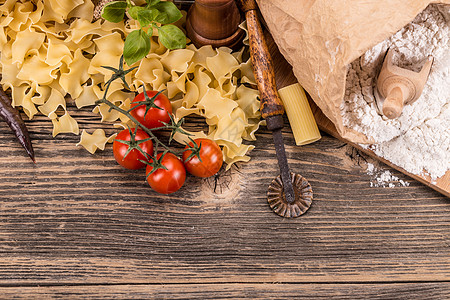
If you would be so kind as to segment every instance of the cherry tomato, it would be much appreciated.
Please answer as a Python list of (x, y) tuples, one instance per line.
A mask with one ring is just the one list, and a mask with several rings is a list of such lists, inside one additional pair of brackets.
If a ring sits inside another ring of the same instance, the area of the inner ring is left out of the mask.
[[(217, 143), (209, 139), (203, 138), (199, 138), (194, 140), (197, 146), (201, 146), (199, 153), (201, 160), (196, 155), (187, 160), (192, 153), (192, 150), (185, 150), (182, 156), (185, 166), (186, 170), (193, 175), (199, 177), (209, 177), (217, 173), (220, 169), (223, 163), (223, 155), (221, 150)], [(195, 145), (191, 142), (189, 144), (185, 149), (187, 149)]]
[[(162, 159), (160, 163), (168, 169), (158, 169), (150, 175), (148, 174), (153, 170), (153, 166), (149, 165), (146, 167), (147, 181), (152, 189), (159, 193), (164, 194), (169, 194), (179, 190), (184, 183), (186, 178), (186, 171), (184, 166), (180, 159), (171, 153), (166, 153)], [(157, 155), (158, 160), (161, 158), (162, 152)]]
[[(123, 129), (117, 136), (113, 143), (113, 153), (116, 160), (119, 164), (128, 169), (139, 169), (144, 167), (146, 164), (138, 160), (148, 161), (147, 157), (136, 148), (139, 147), (143, 150), (143, 152), (149, 155), (149, 158), (153, 153), (153, 144), (151, 140), (140, 142), (141, 141), (149, 138), (150, 136), (141, 129), (137, 129), (136, 133), (134, 134), (134, 138), (131, 137), (129, 129)], [(134, 133), (136, 129), (132, 128), (130, 132)], [(132, 150), (127, 154), (127, 151), (131, 146)], [(120, 141), (127, 141), (125, 143)]]
[[(138, 120), (141, 124), (150, 129), (165, 126), (160, 122), (170, 123), (170, 119), (169, 115), (173, 114), (172, 113), (172, 108), (171, 104), (169, 100), (164, 94), (160, 93), (154, 101), (155, 105), (161, 108), (152, 107), (146, 112), (146, 105), (142, 104), (140, 105), (138, 103), (146, 100), (143, 92), (136, 96), (133, 100), (131, 104), (131, 108), (138, 106), (130, 112), (132, 116)], [(147, 95), (151, 98), (157, 94), (157, 91), (146, 91)]]

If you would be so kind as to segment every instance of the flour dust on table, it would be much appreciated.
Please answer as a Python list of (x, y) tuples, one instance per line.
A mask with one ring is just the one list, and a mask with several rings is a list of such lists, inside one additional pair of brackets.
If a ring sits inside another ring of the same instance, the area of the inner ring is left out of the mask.
[[(410, 23), (388, 39), (378, 44), (364, 54), (350, 65), (347, 76), (345, 97), (341, 109), (344, 125), (360, 132), (373, 139), (375, 144), (367, 146), (377, 154), (409, 172), (417, 175), (428, 174), (434, 180), (444, 175), (450, 168), (450, 49), (449, 41), (450, 31), (450, 5), (440, 5), (434, 4), (429, 6)], [(376, 80), (382, 64), (385, 53), (389, 49), (393, 50), (395, 54), (393, 60), (395, 65), (418, 72), (429, 56), (433, 56), (434, 60), (432, 68), (421, 96), (414, 103), (405, 106), (401, 115), (395, 119), (388, 119), (378, 113), (374, 95)]]
[(398, 187), (405, 187), (410, 185), (410, 183), (401, 179), (393, 174), (388, 170), (379, 169), (375, 165), (371, 163), (367, 163), (367, 168), (366, 170), (367, 174), (371, 176), (370, 187), (381, 187), (385, 188), (387, 187), (391, 188)]

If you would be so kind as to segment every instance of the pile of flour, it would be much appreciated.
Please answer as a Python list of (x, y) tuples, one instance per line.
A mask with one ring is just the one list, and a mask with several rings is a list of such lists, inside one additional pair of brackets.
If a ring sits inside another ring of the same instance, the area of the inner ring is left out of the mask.
[[(435, 5), (430, 5), (409, 24), (391, 37), (375, 46), (350, 65), (347, 77), (345, 97), (341, 109), (344, 125), (359, 131), (375, 141), (370, 147), (376, 154), (414, 174), (429, 174), (433, 180), (442, 176), (450, 167), (450, 47), (449, 43), (450, 31), (450, 5)], [(384, 56), (388, 48), (394, 51), (393, 64), (418, 72), (430, 55), (434, 57), (434, 62), (427, 82), (420, 98), (410, 105), (405, 106), (400, 117), (391, 120), (378, 114), (374, 94), (376, 80), (382, 64)]]

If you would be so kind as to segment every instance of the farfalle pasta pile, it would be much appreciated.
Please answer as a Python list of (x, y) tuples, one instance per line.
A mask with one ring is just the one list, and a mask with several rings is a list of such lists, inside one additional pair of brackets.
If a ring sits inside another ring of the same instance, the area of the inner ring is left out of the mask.
[[(105, 83), (111, 76), (112, 72), (102, 66), (118, 67), (125, 37), (139, 26), (133, 21), (115, 24), (99, 20), (92, 22), (94, 6), (91, 1), (75, 0), (45, 0), (23, 1), (0, 0), (0, 68), (2, 75), (1, 83), (4, 90), (10, 89), (14, 106), (21, 107), (30, 119), (39, 112), (47, 116), (53, 122), (53, 136), (62, 133), (79, 134), (80, 128), (78, 123), (66, 110), (66, 97), (71, 97), (78, 108), (95, 105), (95, 101), (103, 96)], [(229, 168), (233, 162), (250, 160), (248, 153), (255, 146), (243, 144), (243, 140), (255, 140), (254, 133), (261, 124), (259, 108), (258, 91), (248, 86), (255, 84), (250, 62), (242, 59), (242, 52), (233, 52), (227, 48), (213, 49), (207, 46), (198, 49), (190, 44), (186, 49), (168, 50), (159, 43), (156, 31), (152, 39), (151, 52), (138, 63), (138, 68), (126, 76), (132, 91), (125, 92), (123, 83), (115, 80), (108, 91), (107, 100), (127, 110), (136, 92), (141, 92), (143, 84), (147, 90), (164, 90), (172, 102), (175, 118), (179, 119), (192, 114), (204, 117), (209, 130), (191, 133), (195, 136), (211, 138), (221, 145), (225, 160)], [(93, 154), (98, 148), (104, 150), (105, 144), (114, 140), (114, 136), (107, 137), (102, 129), (98, 129), (91, 133), (88, 127), (82, 131), (79, 144)], [(102, 121), (125, 125), (130, 120), (104, 105), (97, 105), (93, 110), (102, 116)], [(175, 139), (182, 143), (188, 137), (178, 134)]]

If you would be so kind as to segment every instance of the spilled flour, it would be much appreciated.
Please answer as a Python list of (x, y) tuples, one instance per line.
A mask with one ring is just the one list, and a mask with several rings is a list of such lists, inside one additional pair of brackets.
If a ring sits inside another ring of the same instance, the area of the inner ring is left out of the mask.
[(376, 168), (373, 164), (369, 163), (367, 163), (367, 174), (371, 175), (372, 176), (372, 180), (370, 182), (370, 187), (386, 187), (393, 188), (397, 186), (401, 186), (405, 187), (410, 185), (409, 182), (401, 180), (396, 176), (392, 174), (389, 170), (380, 170)]
[[(429, 6), (410, 23), (391, 37), (375, 46), (350, 65), (347, 77), (345, 98), (341, 108), (344, 125), (360, 132), (377, 142), (369, 147), (377, 154), (413, 174), (429, 174), (433, 180), (443, 176), (450, 167), (450, 47), (449, 43), (450, 31), (450, 5), (440, 5), (434, 4)], [(420, 98), (410, 105), (405, 106), (400, 117), (391, 120), (378, 114), (374, 95), (375, 83), (383, 61), (384, 56), (388, 48), (394, 51), (394, 64), (415, 71), (419, 71), (429, 55), (434, 56), (434, 62), (427, 82)]]

